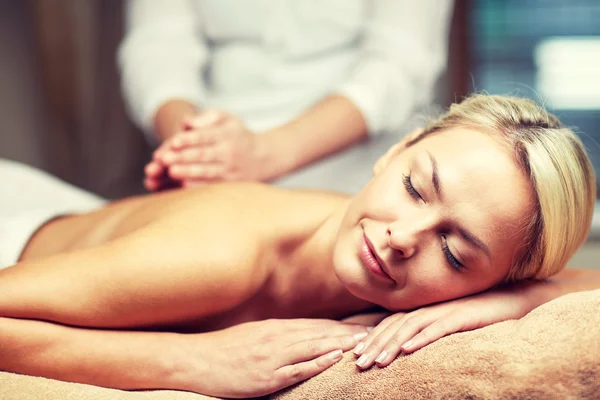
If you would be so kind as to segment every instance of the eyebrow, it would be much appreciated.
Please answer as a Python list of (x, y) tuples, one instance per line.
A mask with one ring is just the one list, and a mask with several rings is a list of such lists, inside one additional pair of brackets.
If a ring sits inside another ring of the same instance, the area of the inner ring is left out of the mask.
[(441, 201), (442, 193), (439, 179), (438, 170), (438, 166), (437, 161), (435, 158), (431, 153), (427, 152), (428, 155), (430, 159), (432, 166), (432, 178), (431, 176), (433, 186), (437, 196)]
[(491, 254), (489, 248), (479, 239), (474, 235), (465, 229), (461, 227), (456, 228), (460, 234), (463, 238), (477, 247), (483, 251), (491, 262)]
[[(483, 251), (491, 262), (491, 253), (488, 247), (484, 242), (479, 239), (474, 235), (462, 227), (458, 226), (457, 229), (460, 234), (463, 238)], [(432, 175), (431, 180), (438, 199), (442, 199), (442, 190), (440, 180), (439, 181), (438, 165), (437, 161), (433, 155), (429, 152), (427, 152), (431, 162), (432, 166)]]

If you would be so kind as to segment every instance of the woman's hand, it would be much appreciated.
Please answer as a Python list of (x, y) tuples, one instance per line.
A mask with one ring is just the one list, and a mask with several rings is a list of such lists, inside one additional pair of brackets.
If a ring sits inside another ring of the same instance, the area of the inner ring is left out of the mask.
[(314, 376), (327, 369), (342, 358), (342, 352), (352, 349), (367, 333), (365, 326), (329, 320), (294, 319), (296, 320), (269, 320), (246, 323), (219, 331), (183, 336), (187, 343), (184, 347), (185, 364), (193, 363), (190, 368), (185, 368), (182, 389), (219, 397), (237, 398), (256, 397), (269, 394)]
[(154, 151), (153, 158), (145, 167), (145, 174), (144, 185), (148, 191), (157, 191), (180, 187), (182, 186), (182, 182), (171, 178), (169, 175), (169, 166), (162, 161), (162, 154), (172, 151), (171, 139), (167, 139)]
[(171, 180), (178, 182), (184, 187), (194, 186), (217, 181), (265, 181), (273, 178), (272, 167), (268, 150), (259, 136), (249, 131), (239, 118), (219, 110), (207, 110), (183, 121), (182, 131), (166, 141), (156, 150), (152, 162), (146, 166), (147, 187), (151, 190), (156, 190)]
[(521, 318), (539, 304), (529, 300), (527, 284), (475, 295), (426, 307), (407, 313), (402, 312), (393, 314), (386, 318), (368, 334), (366, 338), (358, 344), (354, 350), (355, 355), (360, 356), (356, 362), (357, 366), (362, 369), (370, 368), (374, 363), (381, 367), (389, 365), (401, 352), (409, 354), (449, 334), (481, 328), (502, 321)]

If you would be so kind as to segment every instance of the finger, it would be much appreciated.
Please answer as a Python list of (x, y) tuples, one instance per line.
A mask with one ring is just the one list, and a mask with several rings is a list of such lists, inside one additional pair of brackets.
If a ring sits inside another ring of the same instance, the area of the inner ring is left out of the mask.
[(183, 121), (183, 125), (184, 129), (196, 129), (205, 128), (209, 126), (217, 124), (226, 118), (228, 114), (222, 111), (214, 109), (207, 109), (190, 118), (185, 118)]
[(423, 329), (411, 339), (404, 343), (401, 347), (402, 352), (409, 354), (443, 337), (453, 333), (464, 331), (465, 330), (470, 330), (464, 326), (461, 319), (457, 316), (447, 316), (447, 317), (437, 320)]
[(156, 191), (160, 190), (165, 183), (165, 179), (168, 179), (167, 174), (166, 168), (156, 161), (152, 161), (146, 165), (145, 170), (145, 175), (144, 184), (145, 188), (149, 191)]
[(291, 365), (284, 366), (275, 371), (276, 386), (275, 391), (279, 390), (310, 378), (322, 372), (338, 362), (342, 359), (343, 351), (338, 349), (317, 358), (313, 360)]
[(180, 187), (181, 183), (168, 178), (154, 179), (146, 178), (144, 181), (144, 185), (148, 191), (159, 191), (176, 188)]
[(220, 135), (219, 133), (220, 129), (218, 128), (206, 128), (200, 130), (196, 129), (186, 132), (178, 134), (173, 137), (171, 145), (173, 149), (178, 150), (187, 147), (191, 147), (203, 145), (211, 145), (217, 143)]
[(153, 154), (153, 160), (162, 163), (162, 158), (165, 153), (172, 150), (172, 145), (170, 140), (166, 140), (168, 141), (163, 142), (163, 144), (156, 149)]
[(393, 323), (397, 321), (402, 317), (397, 314), (395, 314), (386, 318), (373, 328), (365, 339), (358, 343), (356, 347), (353, 351), (354, 354), (358, 356), (362, 355), (365, 350), (370, 346), (373, 341)]
[[(370, 342), (356, 362), (357, 366), (362, 369), (370, 368), (374, 364), (376, 360), (382, 361), (388, 361), (391, 357), (392, 361), (400, 351), (402, 345), (428, 325), (427, 321), (421, 317), (414, 317), (402, 318), (390, 325), (374, 339)], [(386, 346), (390, 349), (387, 353), (383, 353)], [(396, 350), (397, 354), (393, 354)]]
[(166, 172), (157, 178), (152, 178), (146, 177), (144, 180), (144, 185), (148, 191), (159, 191), (181, 187), (181, 182), (172, 179), (168, 177)]
[(220, 164), (176, 164), (169, 167), (169, 177), (176, 180), (212, 180), (221, 178), (225, 172), (224, 166)]
[(155, 191), (159, 190), (160, 186), (160, 182), (156, 179), (146, 178), (144, 180), (144, 187), (149, 191)]
[(151, 161), (146, 165), (144, 169), (146, 177), (149, 178), (155, 178), (155, 179), (159, 177), (163, 174), (165, 170), (163, 166), (159, 163), (155, 161)]
[(171, 151), (166, 153), (163, 157), (165, 161), (171, 165), (175, 164), (210, 163), (223, 161), (222, 152), (219, 148), (211, 145), (207, 146), (199, 146), (184, 148), (178, 151)]
[(305, 341), (288, 346), (282, 351), (281, 358), (286, 365), (293, 364), (314, 359), (322, 355), (330, 352), (339, 349), (345, 352), (355, 346), (360, 337), (367, 333), (364, 331), (356, 335), (346, 335)]
[(385, 346), (375, 358), (375, 363), (380, 367), (385, 367), (391, 363), (402, 352), (408, 354), (419, 349), (451, 332), (451, 328), (445, 323), (441, 323), (438, 319), (430, 325), (426, 326), (421, 329), (416, 325), (411, 329), (404, 329), (401, 327), (395, 334), (393, 338), (389, 340)]

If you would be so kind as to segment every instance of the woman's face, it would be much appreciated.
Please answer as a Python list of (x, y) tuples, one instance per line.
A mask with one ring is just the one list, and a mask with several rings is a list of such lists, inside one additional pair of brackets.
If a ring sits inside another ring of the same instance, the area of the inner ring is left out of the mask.
[(341, 225), (334, 251), (334, 266), (338, 278), (355, 296), (393, 310), (407, 309), (464, 296), (485, 290), (504, 280), (514, 259), (518, 257), (525, 238), (524, 229), (533, 210), (533, 192), (527, 177), (515, 164), (508, 151), (490, 136), (465, 128), (454, 128), (428, 136), (410, 147), (393, 149), (390, 157), (374, 178), (351, 202)]

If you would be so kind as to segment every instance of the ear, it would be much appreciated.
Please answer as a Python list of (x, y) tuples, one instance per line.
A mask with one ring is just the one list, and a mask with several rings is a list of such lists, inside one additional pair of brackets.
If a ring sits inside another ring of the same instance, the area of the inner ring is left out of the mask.
[(422, 134), (423, 130), (422, 127), (414, 130), (389, 149), (384, 155), (380, 157), (376, 163), (373, 168), (373, 172), (375, 176), (381, 173), (387, 166), (392, 159), (401, 152), (414, 140), (415, 140)]

